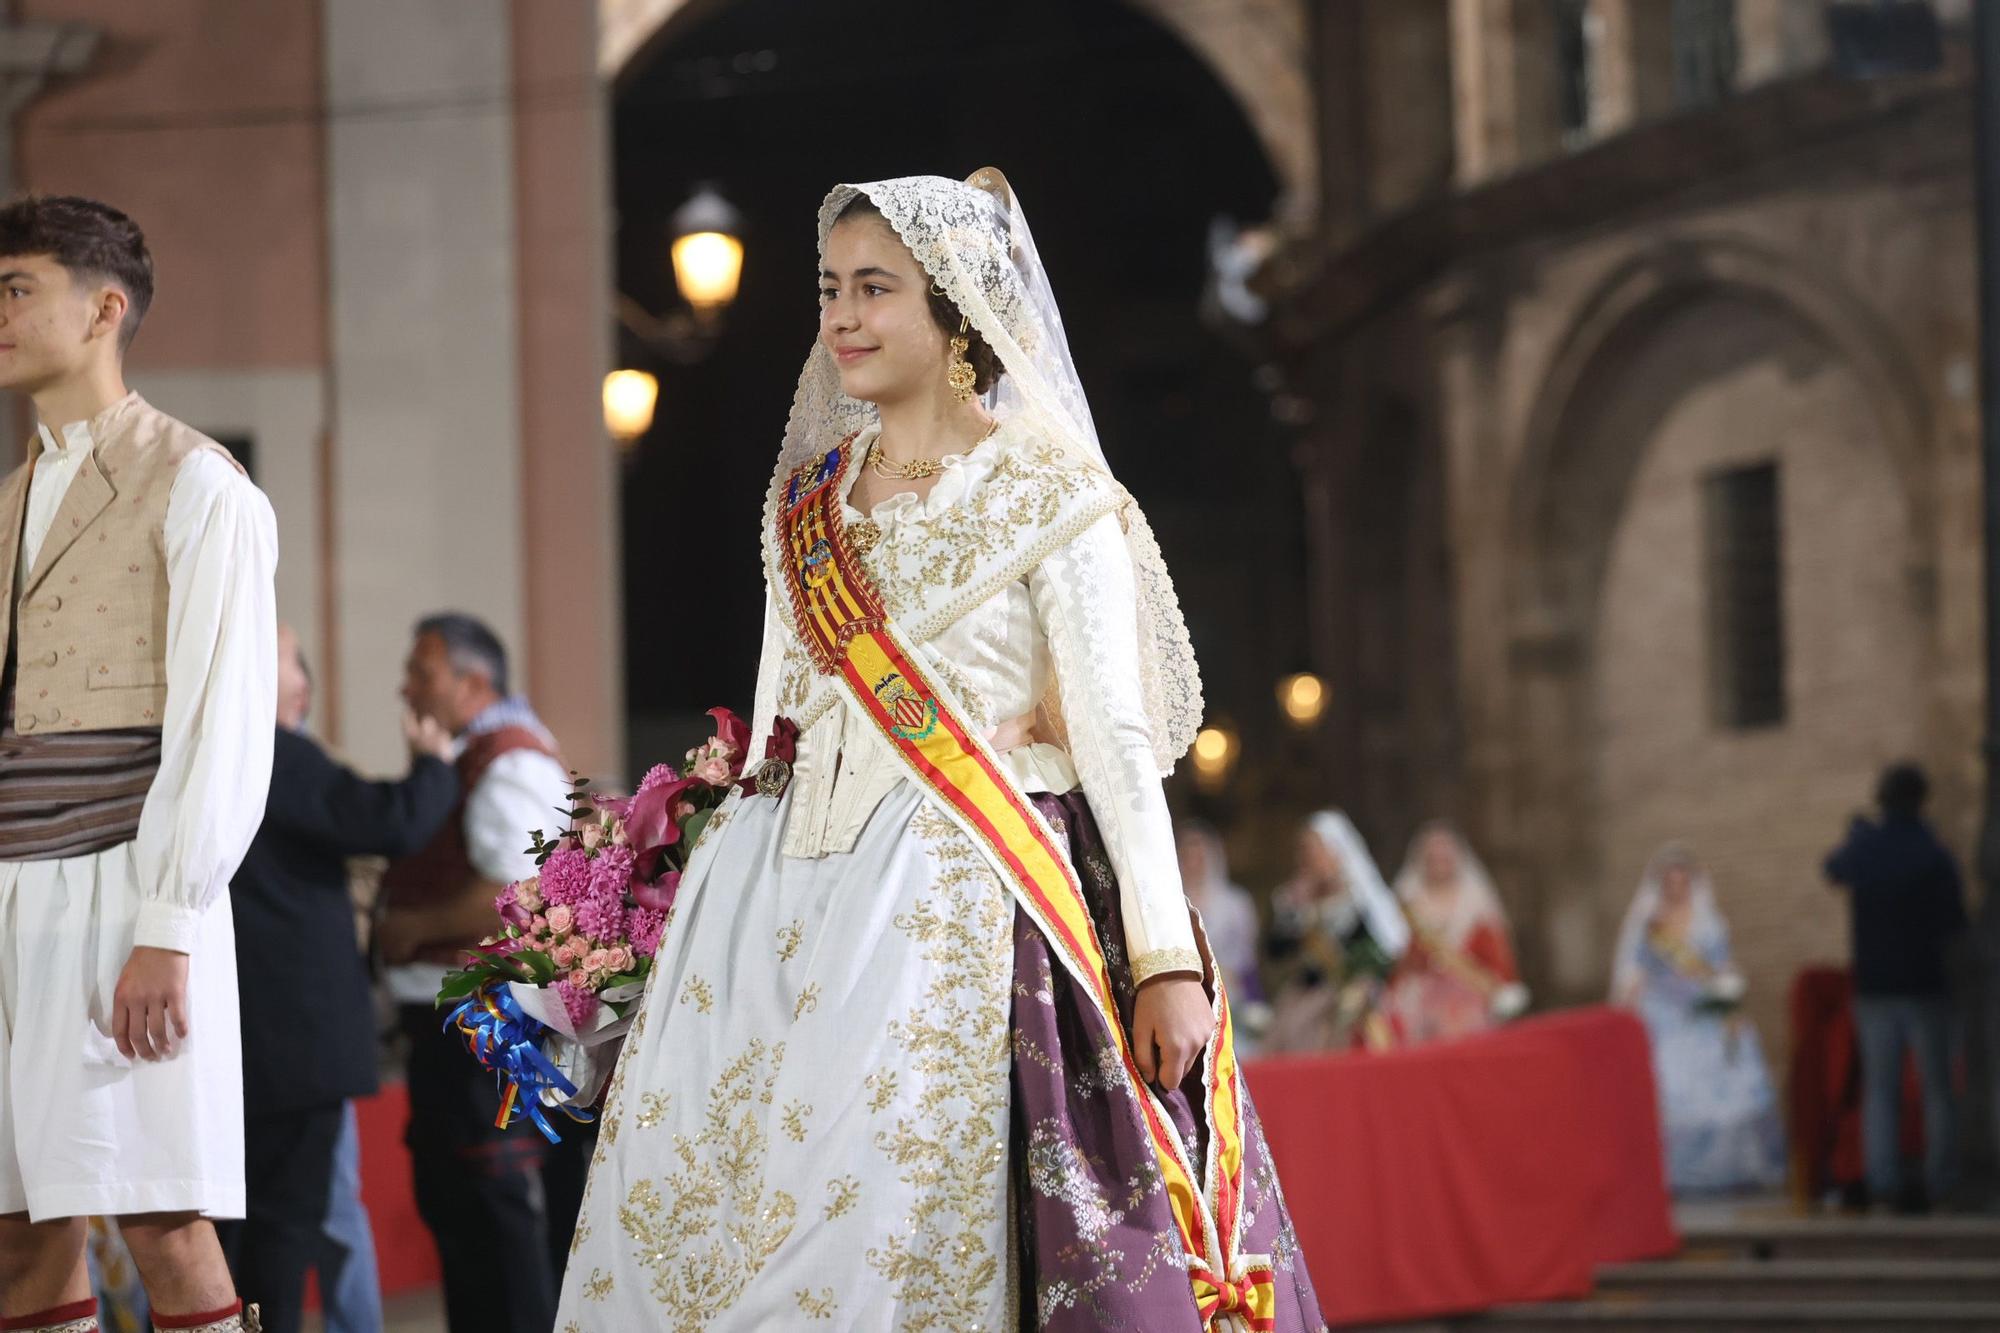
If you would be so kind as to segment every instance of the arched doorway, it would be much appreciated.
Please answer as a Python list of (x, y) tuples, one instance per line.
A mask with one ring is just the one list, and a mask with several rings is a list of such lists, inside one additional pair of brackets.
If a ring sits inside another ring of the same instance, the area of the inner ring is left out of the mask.
[[(1783, 986), (1802, 964), (1844, 956), (1844, 915), (1818, 868), (1885, 761), (1923, 751), (1933, 630), (1917, 517), (1923, 502), (1907, 400), (1889, 363), (1870, 356), (1865, 322), (1796, 283), (1775, 260), (1681, 253), (1664, 266), (1634, 271), (1597, 306), (1599, 336), (1583, 340), (1549, 434), (1530, 443), (1522, 595), (1516, 609), (1517, 643), (1527, 644), (1520, 777), (1522, 879), (1535, 881), (1535, 946), (1561, 998), (1601, 993), (1617, 924), (1649, 856), (1667, 840), (1688, 840), (1712, 866), (1743, 971), (1758, 980), (1751, 1007), (1769, 1037), (1783, 1034)], [(1752, 550), (1737, 535), (1745, 502), (1764, 515), (1748, 524), (1771, 539)], [(1735, 590), (1759, 581), (1772, 598), (1741, 618)], [(1744, 671), (1764, 673), (1764, 689), (1745, 712), (1736, 706)], [(1748, 643), (1744, 623), (1772, 638)]]
[[(1215, 698), (1249, 690), (1269, 710), (1268, 666), (1253, 683), (1230, 681), (1231, 661), (1283, 617), (1288, 581), (1264, 576), (1246, 597), (1244, 584), (1295, 516), (1258, 524), (1250, 512), (1285, 465), (1247, 363), (1196, 317), (1210, 219), (1268, 217), (1279, 185), (1239, 105), (1197, 57), (1161, 26), (1112, 0), (1031, 0), (994, 24), (991, 11), (890, 0), (832, 6), (799, 0), (693, 3), (619, 80), (614, 113), (618, 289), (656, 312), (674, 303), (666, 252), (668, 218), (700, 181), (714, 182), (745, 216), (746, 263), (740, 295), (712, 352), (696, 367), (663, 366), (659, 415), (628, 467), (625, 483), (628, 684), (635, 762), (685, 744), (694, 713), (719, 702), (746, 710), (760, 630), (761, 580), (754, 554), (762, 497), (799, 368), (814, 336), (814, 210), (830, 184), (923, 172), (962, 175), (990, 162), (1007, 170), (1035, 226), (1113, 468), (1148, 508), (1178, 577)], [(623, 358), (641, 361), (647, 349), (628, 339)]]

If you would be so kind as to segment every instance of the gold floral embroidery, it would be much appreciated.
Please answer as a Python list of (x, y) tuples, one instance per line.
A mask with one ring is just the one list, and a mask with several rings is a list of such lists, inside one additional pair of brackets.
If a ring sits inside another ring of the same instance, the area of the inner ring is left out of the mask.
[(973, 686), (969, 678), (953, 664), (942, 656), (926, 665), (932, 673), (962, 706), (961, 712), (966, 723), (974, 729), (983, 732), (995, 725), (1000, 720), (992, 717), (993, 707), (984, 695)]
[(693, 1003), (700, 1014), (709, 1014), (713, 1009), (713, 992), (709, 983), (697, 976), (691, 976), (684, 986), (680, 1001), (683, 1005)]
[(819, 1003), (820, 988), (817, 982), (808, 984), (800, 993), (795, 1004), (794, 1019), (796, 1021), (808, 1013), (816, 1011)]
[(818, 678), (810, 658), (795, 639), (788, 642), (784, 659), (781, 667), (778, 694), (778, 705), (782, 713), (795, 716), (807, 702)]
[(852, 1174), (828, 1180), (827, 1189), (830, 1197), (823, 1209), (823, 1220), (833, 1221), (851, 1211), (858, 1201), (860, 1190), (860, 1180)]
[(669, 1095), (649, 1091), (641, 1096), (636, 1123), (640, 1130), (649, 1130), (655, 1128), (666, 1118), (670, 1101)]
[(876, 1113), (883, 1111), (891, 1102), (897, 1090), (898, 1076), (894, 1069), (885, 1069), (868, 1075), (863, 1084), (870, 1091), (869, 1110)]
[(694, 842), (687, 850), (690, 857), (730, 820), (735, 810), (735, 803), (726, 797), (723, 805), (717, 807), (704, 824)]
[(813, 1320), (831, 1320), (837, 1309), (837, 1302), (834, 1290), (829, 1287), (822, 1289), (816, 1297), (810, 1290), (803, 1289), (795, 1293), (795, 1299), (801, 1311)]
[(783, 1113), (782, 1122), (786, 1134), (795, 1142), (803, 1143), (806, 1137), (806, 1120), (812, 1113), (813, 1109), (811, 1105), (795, 1099), (787, 1103)]
[(790, 961), (795, 957), (802, 941), (803, 931), (803, 921), (795, 920), (778, 930), (777, 935), (779, 946), (777, 957), (780, 962)]
[(784, 1190), (765, 1190), (764, 1172), (770, 1141), (751, 1102), (767, 1102), (782, 1065), (784, 1046), (752, 1038), (743, 1053), (723, 1068), (711, 1086), (699, 1134), (676, 1134), (673, 1148), (681, 1167), (658, 1182), (645, 1178), (633, 1184), (617, 1215), (621, 1226), (636, 1246), (636, 1261), (652, 1273), (651, 1292), (666, 1310), (673, 1333), (701, 1333), (738, 1300), (743, 1289), (791, 1234), (798, 1210), (795, 1198)]
[(1137, 985), (1164, 973), (1190, 971), (1200, 975), (1205, 971), (1200, 954), (1195, 949), (1176, 947), (1151, 950), (1130, 963), (1130, 972), (1133, 983)]
[(909, 825), (937, 865), (932, 888), (893, 923), (917, 943), (936, 976), (916, 1007), (889, 1024), (889, 1035), (903, 1048), (897, 1064), (919, 1082), (910, 1112), (876, 1135), (876, 1144), (914, 1193), (907, 1216), (894, 1222), (881, 1244), (866, 1251), (867, 1262), (893, 1286), (908, 1328), (959, 1328), (982, 1322), (996, 1288), (1006, 1283), (1003, 1221), (1008, 1105), (1011, 896), (968, 837), (944, 815), (926, 806)]
[(608, 1298), (614, 1289), (613, 1275), (594, 1267), (590, 1276), (583, 1285), (582, 1292), (585, 1299), (595, 1302), (601, 1302)]

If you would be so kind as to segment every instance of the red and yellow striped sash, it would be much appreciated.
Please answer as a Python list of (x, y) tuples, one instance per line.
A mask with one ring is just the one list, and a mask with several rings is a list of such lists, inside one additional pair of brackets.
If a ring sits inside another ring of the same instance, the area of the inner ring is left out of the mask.
[(948, 691), (930, 677), (890, 620), (878, 593), (843, 542), (841, 506), (852, 461), (851, 438), (789, 479), (780, 493), (776, 533), (798, 634), (823, 673), (842, 677), (861, 709), (926, 789), (986, 852), (1117, 1038), (1122, 1062), (1154, 1147), (1205, 1328), (1273, 1329), (1275, 1290), (1268, 1260), (1238, 1253), (1243, 1209), (1242, 1092), (1227, 998), (1219, 976), (1215, 983), (1215, 1028), (1206, 1053), (1204, 1107), (1212, 1144), (1204, 1180), (1197, 1180), (1190, 1154), (1157, 1096), (1139, 1073), (1112, 987), (1108, 965), (1074, 870), (1045, 820), (1007, 776), (986, 741), (964, 723)]

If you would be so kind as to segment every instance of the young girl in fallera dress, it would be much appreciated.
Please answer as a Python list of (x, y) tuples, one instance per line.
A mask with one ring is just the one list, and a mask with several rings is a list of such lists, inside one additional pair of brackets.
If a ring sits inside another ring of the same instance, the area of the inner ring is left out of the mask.
[(612, 1087), (562, 1298), (558, 1329), (1142, 1330), (1315, 1330), (1324, 1326), (1235, 1057), (1227, 997), (1182, 892), (1161, 780), (1200, 722), (1199, 684), (1172, 588), (1142, 514), (1109, 474), (1025, 216), (998, 171), (965, 182), (923, 176), (834, 189), (820, 210), (821, 331), (801, 377), (764, 517), (766, 624), (749, 753), (796, 724), (796, 757), (761, 770), (758, 794), (731, 796), (696, 848)]

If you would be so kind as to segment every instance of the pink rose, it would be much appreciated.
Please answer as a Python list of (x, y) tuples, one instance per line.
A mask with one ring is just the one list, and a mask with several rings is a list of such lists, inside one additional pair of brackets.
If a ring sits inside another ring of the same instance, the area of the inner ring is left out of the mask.
[[(722, 787), (726, 786), (733, 780), (734, 771), (728, 759), (723, 757), (711, 756), (696, 764), (692, 771), (693, 776), (703, 782), (713, 786)], [(676, 809), (676, 818), (685, 818)]]
[(514, 886), (517, 901), (530, 912), (540, 912), (545, 905), (540, 892), (539, 876), (531, 876)]
[(584, 824), (579, 831), (579, 839), (582, 846), (586, 851), (595, 850), (606, 838), (606, 831), (602, 822)]
[(536, 914), (531, 917), (527, 928), (530, 934), (535, 937), (546, 937), (550, 932), (547, 916)]
[(589, 951), (582, 960), (582, 964), (585, 969), (593, 973), (602, 972), (607, 969), (611, 959), (610, 951), (603, 948), (596, 948)]
[(619, 944), (608, 950), (607, 969), (614, 974), (621, 974), (630, 970), (635, 964), (636, 960), (630, 948)]
[(584, 949), (580, 942), (575, 940), (565, 940), (555, 946), (551, 954), (552, 959), (558, 968), (568, 969), (577, 961), (577, 955)]
[(569, 904), (559, 904), (549, 909), (547, 916), (548, 929), (559, 935), (568, 933), (574, 926), (574, 910)]

